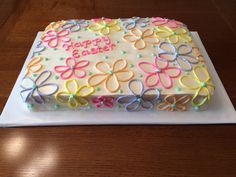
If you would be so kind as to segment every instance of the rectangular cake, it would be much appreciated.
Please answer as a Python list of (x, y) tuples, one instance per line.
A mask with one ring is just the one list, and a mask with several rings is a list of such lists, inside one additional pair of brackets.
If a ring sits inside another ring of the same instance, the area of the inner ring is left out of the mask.
[(34, 111), (59, 110), (122, 110), (131, 112), (136, 111), (168, 111), (205, 110), (209, 104), (215, 88), (208, 70), (203, 56), (194, 42), (188, 29), (182, 22), (158, 17), (147, 18), (134, 17), (117, 19), (101, 18), (88, 20), (78, 19), (64, 20), (50, 23), (43, 32), (30, 60), (26, 62), (25, 75), (22, 81), (20, 95), (26, 104), (28, 109)]

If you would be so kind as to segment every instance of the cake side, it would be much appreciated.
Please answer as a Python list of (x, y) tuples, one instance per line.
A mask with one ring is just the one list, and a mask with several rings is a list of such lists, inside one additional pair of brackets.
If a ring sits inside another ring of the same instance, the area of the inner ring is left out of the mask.
[(134, 18), (114, 19), (109, 19), (105, 18), (88, 20), (71, 20), (54, 22), (49, 24), (44, 31), (32, 57), (27, 64), (25, 75), (21, 85), (22, 88), (21, 93), (22, 98), (31, 110), (63, 110), (67, 109), (84, 110), (99, 109), (136, 111), (141, 110), (153, 110), (184, 111), (189, 108), (197, 110), (201, 108), (205, 108), (209, 102), (214, 91), (214, 87), (206, 65), (203, 56), (194, 42), (188, 29), (183, 23), (173, 20), (165, 19), (158, 17), (146, 18), (132, 17)]

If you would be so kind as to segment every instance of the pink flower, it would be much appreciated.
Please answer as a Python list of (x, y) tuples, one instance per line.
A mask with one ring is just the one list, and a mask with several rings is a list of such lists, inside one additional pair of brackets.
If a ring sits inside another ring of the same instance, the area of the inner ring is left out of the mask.
[(77, 78), (82, 78), (86, 76), (86, 70), (85, 72), (84, 68), (89, 65), (89, 61), (85, 60), (81, 60), (77, 62), (75, 59), (69, 57), (69, 58), (66, 59), (66, 65), (64, 66), (55, 66), (54, 69), (57, 73), (60, 73), (61, 78), (65, 80), (73, 76)]
[(156, 26), (160, 26), (164, 25), (171, 28), (176, 28), (184, 25), (182, 24), (184, 23), (175, 20), (165, 19), (167, 18), (156, 17), (152, 17), (151, 23)]
[(44, 36), (42, 37), (42, 41), (47, 43), (49, 47), (54, 48), (58, 46), (60, 40), (61, 41), (66, 43), (71, 41), (71, 39), (67, 36), (69, 35), (69, 31), (67, 30), (62, 30), (58, 32), (52, 29), (53, 30), (48, 30)]
[(115, 98), (111, 97), (99, 96), (100, 97), (93, 98), (92, 101), (97, 108), (104, 107), (112, 108), (113, 107), (114, 99)]
[(157, 57), (154, 58), (154, 63), (146, 62), (147, 61), (139, 62), (138, 65), (139, 69), (147, 74), (146, 78), (145, 79), (145, 85), (149, 87), (153, 87), (158, 85), (159, 84), (164, 88), (168, 89), (172, 87), (173, 85), (172, 78), (176, 78), (181, 74), (181, 70), (179, 68), (175, 67), (169, 67), (169, 63), (166, 61), (159, 60), (161, 59)]

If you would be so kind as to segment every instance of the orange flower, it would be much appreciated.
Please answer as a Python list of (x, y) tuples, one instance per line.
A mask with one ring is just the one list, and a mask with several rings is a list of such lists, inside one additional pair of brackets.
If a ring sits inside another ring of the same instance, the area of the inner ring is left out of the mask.
[(135, 74), (131, 71), (128, 71), (127, 68), (127, 61), (123, 59), (118, 59), (111, 66), (107, 63), (103, 61), (97, 62), (95, 68), (100, 72), (97, 74), (95, 74), (91, 76), (88, 80), (88, 84), (91, 86), (96, 86), (102, 84), (100, 83), (105, 83), (105, 87), (108, 91), (113, 93), (114, 92), (118, 91), (120, 87), (120, 82), (128, 82), (134, 75)]
[(185, 95), (186, 96), (182, 96), (178, 98), (176, 97), (178, 96), (172, 95), (167, 95), (162, 102), (157, 105), (157, 107), (159, 110), (176, 111), (185, 111), (187, 109), (186, 106), (186, 105), (191, 99), (190, 97)]
[(134, 43), (134, 47), (139, 50), (146, 48), (146, 45), (149, 44), (158, 44), (159, 42), (159, 40), (155, 37), (154, 32), (154, 31), (150, 29), (145, 29), (147, 30), (142, 31), (136, 28), (132, 29), (130, 34), (127, 34), (123, 36), (123, 39), (129, 42)]

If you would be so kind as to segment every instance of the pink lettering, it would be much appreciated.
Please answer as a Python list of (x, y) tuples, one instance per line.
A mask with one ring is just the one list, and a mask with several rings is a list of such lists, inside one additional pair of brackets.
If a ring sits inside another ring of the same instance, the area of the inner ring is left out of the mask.
[(100, 38), (95, 38), (97, 39), (92, 40), (93, 45), (96, 46), (98, 45), (99, 42), (100, 44), (101, 40)]
[(88, 44), (91, 44), (91, 41), (90, 40), (86, 40), (82, 42), (83, 47), (86, 48), (90, 45)]
[(79, 58), (80, 57), (79, 52), (79, 51), (75, 49), (75, 50), (72, 51), (72, 56), (75, 58)]
[(81, 53), (82, 56), (85, 56), (90, 54), (88, 50), (83, 50)]
[(65, 48), (66, 51), (69, 51), (72, 46), (71, 44), (63, 44), (63, 46), (61, 47)]

